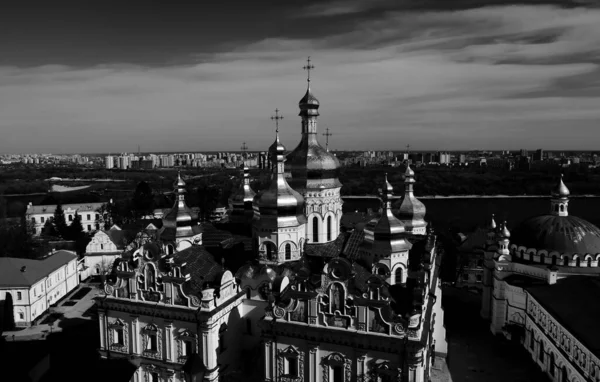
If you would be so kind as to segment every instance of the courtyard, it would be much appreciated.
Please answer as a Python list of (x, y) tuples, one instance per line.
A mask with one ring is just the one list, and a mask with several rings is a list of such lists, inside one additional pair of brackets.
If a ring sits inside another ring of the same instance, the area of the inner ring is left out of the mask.
[(445, 312), (445, 321), (449, 350), (449, 354), (447, 362), (453, 382), (549, 382), (548, 378), (534, 363), (524, 348), (520, 345), (492, 335), (489, 329), (489, 325), (479, 315), (481, 295), (453, 287), (444, 287), (442, 301)]

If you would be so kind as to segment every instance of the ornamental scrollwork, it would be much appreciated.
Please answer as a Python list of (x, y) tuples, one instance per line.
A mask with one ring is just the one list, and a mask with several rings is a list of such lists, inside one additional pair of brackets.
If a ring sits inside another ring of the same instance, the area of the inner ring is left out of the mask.
[[(299, 382), (304, 381), (304, 352), (296, 350), (294, 347), (290, 346), (288, 348), (282, 351), (278, 351), (277, 360), (277, 364), (279, 380), (283, 382)], [(291, 359), (297, 361), (297, 375), (285, 375), (285, 369), (284, 364), (285, 358)]]
[(273, 310), (273, 314), (276, 318), (280, 319), (284, 317), (286, 312), (283, 308), (279, 307), (275, 307)]
[[(108, 325), (109, 335), (109, 343), (110, 349), (122, 352), (128, 352), (129, 346), (129, 325), (120, 320), (116, 320)], [(119, 343), (118, 339), (115, 336), (116, 330), (122, 330), (122, 343)]]

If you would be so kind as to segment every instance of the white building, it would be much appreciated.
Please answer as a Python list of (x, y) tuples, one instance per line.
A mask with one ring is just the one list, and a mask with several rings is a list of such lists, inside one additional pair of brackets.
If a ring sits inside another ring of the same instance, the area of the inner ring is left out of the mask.
[(16, 258), (0, 258), (0, 301), (6, 302), (7, 298), (12, 300), (15, 322), (16, 326), (28, 326), (52, 305), (58, 301), (79, 284), (77, 265), (77, 257), (75, 253), (64, 250), (60, 250), (41, 260), (36, 260)]
[(80, 262), (79, 272), (80, 276), (80, 280), (84, 280), (92, 276), (99, 276), (109, 274), (112, 269), (112, 266), (116, 258), (120, 257), (120, 255), (125, 248), (126, 240), (124, 231), (113, 225), (110, 230), (106, 231), (100, 230), (95, 232), (86, 248), (86, 252), (83, 258)]
[[(79, 214), (81, 218), (81, 222), (84, 232), (91, 232), (100, 229), (104, 220), (99, 211), (105, 203), (80, 203), (76, 204), (66, 204), (62, 205), (66, 222), (69, 226), (75, 217), (75, 214)], [(30, 202), (26, 211), (26, 218), (32, 222), (34, 226), (35, 234), (37, 235), (41, 234), (43, 228), (47, 221), (53, 217), (56, 209), (56, 205), (33, 205)]]
[(600, 294), (600, 229), (585, 220), (568, 214), (569, 191), (561, 179), (551, 197), (549, 214), (532, 217), (519, 224), (511, 234), (505, 223), (498, 226), (492, 219), (489, 228), (488, 239), (484, 254), (484, 272), (481, 316), (490, 320), (490, 331), (520, 342), (530, 354), (534, 362), (554, 381), (569, 382), (600, 381), (600, 340), (596, 327), (599, 315), (594, 301)]

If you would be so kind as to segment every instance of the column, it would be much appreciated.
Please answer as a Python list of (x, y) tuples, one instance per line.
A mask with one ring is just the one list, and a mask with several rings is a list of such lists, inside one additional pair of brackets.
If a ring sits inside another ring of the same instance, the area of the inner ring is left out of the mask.
[(106, 318), (104, 311), (99, 311), (98, 313), (99, 321), (100, 341), (100, 348), (101, 350), (105, 350), (107, 348), (106, 329), (105, 317)]
[(173, 351), (173, 345), (172, 322), (165, 322), (165, 342), (166, 360), (169, 361), (173, 362), (173, 361), (176, 357)]
[(366, 367), (366, 353), (361, 353), (357, 355), (357, 382), (362, 382), (367, 380), (366, 376), (367, 372)]
[(272, 341), (264, 341), (264, 359), (265, 381), (271, 381), (274, 377), (273, 373), (272, 372), (272, 368), (273, 362), (271, 354), (273, 345)]
[(141, 352), (139, 348), (139, 328), (138, 317), (136, 316), (131, 316), (131, 333), (132, 353), (135, 354), (140, 354)]
[(308, 375), (308, 382), (318, 382), (321, 380), (318, 378), (319, 374), (319, 367), (320, 367), (318, 359), (319, 347), (319, 343), (314, 343), (308, 342), (308, 371), (304, 374)]

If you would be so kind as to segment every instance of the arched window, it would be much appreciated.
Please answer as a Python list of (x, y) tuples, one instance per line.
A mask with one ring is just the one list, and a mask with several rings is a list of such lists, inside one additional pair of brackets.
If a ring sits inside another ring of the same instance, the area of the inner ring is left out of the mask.
[(568, 266), (569, 264), (569, 257), (567, 256), (566, 255), (563, 259), (563, 266)]
[(564, 206), (562, 203), (560, 206), (560, 212), (564, 212)]
[(344, 313), (343, 305), (344, 297), (344, 292), (342, 286), (336, 283), (331, 285), (331, 312), (340, 311), (340, 313)]
[(578, 258), (577, 256), (576, 263), (576, 267), (580, 267), (580, 262), (581, 264), (580, 260), (579, 256)]
[(386, 272), (385, 268), (381, 267), (380, 266), (377, 270), (377, 274), (381, 276), (386, 276)]
[(288, 242), (285, 246), (285, 260), (291, 260), (291, 244), (289, 243)]
[(145, 268), (145, 281), (146, 285), (145, 286), (147, 290), (155, 287), (155, 273), (152, 265), (148, 264), (147, 264)]
[(273, 258), (273, 249), (271, 244), (267, 242), (268, 243), (265, 243), (267, 259), (272, 260)]
[(173, 245), (169, 244), (168, 246), (167, 244), (167, 253), (168, 255), (172, 255), (174, 253), (174, 249)]
[(587, 265), (588, 267), (592, 267), (592, 259), (590, 256), (587, 260)]
[(566, 366), (563, 366), (561, 372), (561, 382), (568, 382), (568, 377), (567, 370)]
[(403, 271), (400, 267), (396, 269), (395, 274), (395, 284), (401, 284), (402, 282), (403, 275)]
[(556, 265), (557, 263), (557, 257), (558, 256), (554, 255), (552, 257), (552, 265)]
[(555, 206), (555, 212), (559, 212), (559, 208), (558, 204), (556, 205)]
[(545, 262), (545, 256), (544, 254), (540, 254), (540, 263), (544, 264)]
[(551, 353), (550, 360), (550, 371), (549, 369), (550, 375), (554, 377), (556, 372), (555, 370), (556, 366), (554, 353)]
[(327, 241), (331, 241), (331, 223), (332, 219), (330, 215), (327, 219)]
[(313, 220), (313, 243), (317, 243), (319, 242), (318, 237), (319, 232), (318, 225), (318, 217), (314, 217)]
[(543, 363), (544, 363), (544, 357), (545, 353), (544, 346), (542, 342), (540, 342), (539, 351), (539, 361)]

